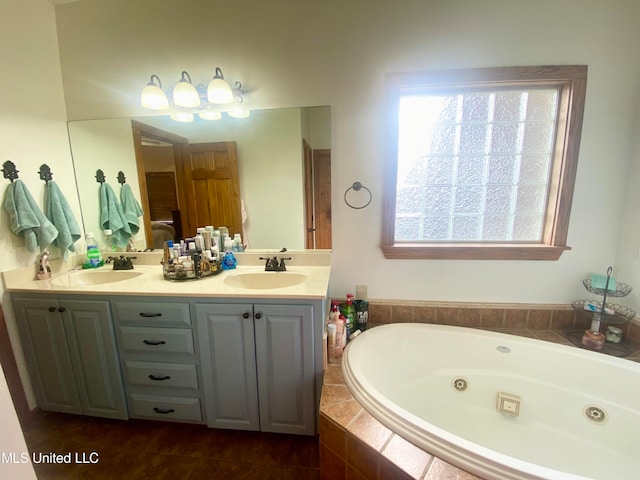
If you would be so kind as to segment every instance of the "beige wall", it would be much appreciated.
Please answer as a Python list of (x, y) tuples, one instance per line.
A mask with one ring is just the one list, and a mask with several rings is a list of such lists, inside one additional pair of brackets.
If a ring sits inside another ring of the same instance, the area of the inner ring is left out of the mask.
[[(625, 266), (640, 244), (636, 231), (625, 254), (615, 260), (621, 224), (637, 221), (630, 215), (622, 217), (639, 102), (640, 58), (629, 53), (639, 42), (640, 3), (623, 0), (543, 0), (532, 2), (505, 0), (366, 0), (307, 2), (288, 0), (247, 0), (239, 13), (236, 4), (221, 1), (129, 0), (85, 0), (56, 7), (66, 101), (70, 119), (99, 118), (140, 114), (137, 95), (152, 73), (158, 74), (169, 87), (184, 68), (194, 77), (204, 82), (218, 65), (230, 81), (241, 80), (251, 92), (250, 105), (262, 108), (329, 104), (332, 108), (333, 243), (331, 295), (340, 296), (358, 284), (368, 284), (370, 297), (425, 300), (562, 303), (585, 296), (580, 280), (592, 272), (602, 272), (610, 265)], [(557, 262), (491, 261), (386, 261), (380, 251), (385, 133), (385, 73), (442, 68), (541, 64), (589, 64), (589, 76), (583, 134), (569, 235), (570, 250)], [(372, 190), (374, 199), (365, 210), (351, 210), (342, 202), (343, 191), (357, 179)]]

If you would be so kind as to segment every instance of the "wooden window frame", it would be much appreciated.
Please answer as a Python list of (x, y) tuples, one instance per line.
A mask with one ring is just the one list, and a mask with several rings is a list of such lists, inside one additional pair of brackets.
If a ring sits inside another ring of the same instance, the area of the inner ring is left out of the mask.
[[(389, 259), (450, 259), (473, 260), (557, 260), (565, 250), (570, 250), (567, 241), (570, 214), (577, 167), (587, 82), (587, 66), (583, 65), (567, 66), (534, 66), (485, 68), (389, 74), (387, 78), (389, 101), (388, 150), (386, 154), (383, 206), (383, 224), (381, 248), (385, 257)], [(538, 86), (559, 87), (559, 102), (549, 186), (550, 190), (541, 243), (463, 243), (395, 242), (395, 224), (399, 120), (398, 116), (399, 102), (402, 93), (416, 87), (473, 89), (483, 87), (500, 87), (513, 86), (525, 88)]]

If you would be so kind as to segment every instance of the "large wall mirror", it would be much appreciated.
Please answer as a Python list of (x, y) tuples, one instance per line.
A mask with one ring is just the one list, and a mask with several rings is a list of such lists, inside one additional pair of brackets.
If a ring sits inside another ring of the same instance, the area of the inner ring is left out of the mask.
[[(228, 226), (233, 233), (240, 233), (250, 249), (274, 249), (331, 248), (331, 207), (330, 203), (331, 125), (329, 106), (251, 111), (251, 117), (240, 119), (225, 117), (215, 121), (197, 119), (191, 123), (179, 123), (165, 116), (107, 119), (69, 122), (68, 127), (85, 231), (93, 231), (98, 238), (102, 229), (100, 223), (99, 183), (95, 179), (97, 169), (101, 169), (115, 193), (119, 195), (118, 173), (122, 171), (144, 210), (140, 232), (133, 238), (137, 249), (156, 248), (175, 231), (176, 239), (195, 235), (195, 228), (208, 225)], [(219, 178), (222, 171), (230, 177)]]

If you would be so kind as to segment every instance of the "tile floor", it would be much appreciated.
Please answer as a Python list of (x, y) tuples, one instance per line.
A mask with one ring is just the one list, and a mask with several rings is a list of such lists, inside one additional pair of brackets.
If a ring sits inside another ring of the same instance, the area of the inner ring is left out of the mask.
[(108, 479), (121, 480), (152, 479), (157, 480), (208, 479), (312, 480), (319, 479), (319, 450), (318, 437), (313, 437), (213, 429), (198, 425), (136, 420), (122, 421), (38, 411), (33, 411), (22, 419), (24, 435), (31, 454), (70, 453), (75, 458), (90, 460), (92, 451), (97, 453), (98, 463), (34, 464), (39, 480), (60, 479)]

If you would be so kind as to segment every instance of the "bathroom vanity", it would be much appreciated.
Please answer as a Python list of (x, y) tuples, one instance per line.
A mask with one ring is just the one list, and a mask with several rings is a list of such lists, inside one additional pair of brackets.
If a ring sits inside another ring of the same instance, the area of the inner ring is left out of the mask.
[(4, 272), (5, 287), (10, 292), (27, 364), (38, 405), (47, 410), (124, 419), (141, 418), (206, 424), (211, 427), (315, 435), (323, 368), (322, 332), (330, 268), (328, 253), (298, 254), (287, 252), (293, 259), (287, 272), (263, 272), (255, 254), (240, 255), (238, 268), (213, 277), (185, 282), (164, 281), (161, 265), (142, 265), (118, 277), (116, 271), (91, 272), (91, 276), (85, 271), (62, 271), (48, 280), (32, 280), (33, 271)]

